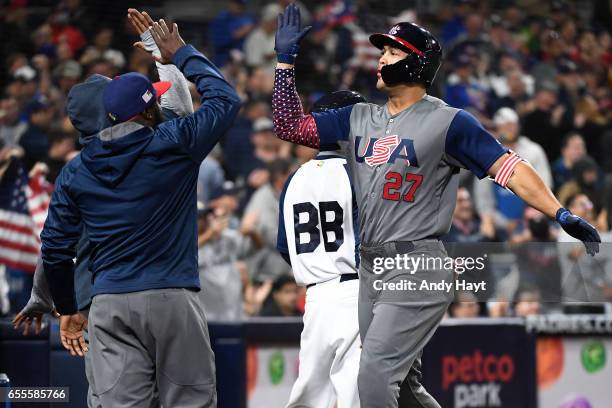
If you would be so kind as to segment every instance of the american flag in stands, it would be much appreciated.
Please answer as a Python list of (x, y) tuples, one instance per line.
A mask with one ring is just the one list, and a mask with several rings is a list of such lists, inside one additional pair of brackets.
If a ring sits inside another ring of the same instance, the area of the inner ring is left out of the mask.
[(26, 187), (25, 188), (28, 209), (35, 225), (35, 232), (37, 237), (40, 237), (47, 216), (53, 185), (47, 181), (43, 172), (36, 166), (34, 170), (30, 172), (30, 178)]
[(30, 180), (20, 160), (12, 160), (5, 172), (0, 180), (0, 264), (26, 272), (34, 272), (40, 250), (40, 233), (44, 224), (50, 199), (50, 195), (52, 187), (41, 174), (36, 174)]

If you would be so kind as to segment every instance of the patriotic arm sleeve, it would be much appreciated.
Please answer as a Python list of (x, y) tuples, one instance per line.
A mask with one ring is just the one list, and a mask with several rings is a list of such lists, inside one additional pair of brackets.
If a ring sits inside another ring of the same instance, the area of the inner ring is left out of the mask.
[(300, 98), (295, 85), (295, 73), (294, 69), (276, 69), (272, 100), (274, 129), (278, 138), (292, 143), (299, 144), (314, 148), (319, 148), (320, 144), (320, 139), (315, 122), (312, 116), (304, 114)]
[(273, 93), (273, 115), (274, 129), (278, 138), (293, 143), (319, 149), (321, 146), (332, 145), (341, 140), (347, 140), (350, 128), (349, 119), (352, 110), (352, 106), (336, 109), (331, 109), (324, 112), (305, 115), (295, 84), (295, 70), (291, 69), (276, 69)]
[(469, 170), (481, 179), (487, 176), (488, 171), (497, 160), (510, 151), (498, 142), (495, 137), (485, 130), (475, 117), (465, 111), (461, 110), (456, 114), (451, 123), (448, 130), (445, 145), (445, 149), (446, 153), (457, 161), (464, 167)]

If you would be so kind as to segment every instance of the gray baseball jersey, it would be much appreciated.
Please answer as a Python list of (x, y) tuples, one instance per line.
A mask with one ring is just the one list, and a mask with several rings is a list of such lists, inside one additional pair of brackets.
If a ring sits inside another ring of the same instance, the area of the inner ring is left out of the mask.
[[(273, 96), (273, 114), (276, 137), (296, 143), (327, 149), (339, 143), (343, 145), (351, 170), (359, 208), (361, 242), (366, 245), (394, 241), (412, 241), (444, 235), (450, 228), (458, 184), (458, 171), (460, 167), (467, 168), (480, 178), (485, 177), (489, 169), (507, 150), (468, 112), (450, 107), (439, 99), (426, 95), (408, 108), (394, 115), (389, 114), (388, 107), (365, 103), (304, 115), (295, 86), (295, 73), (293, 69), (276, 69)], [(513, 168), (504, 169), (507, 159), (501, 170), (500, 184), (504, 186)]]
[(391, 116), (386, 106), (362, 103), (333, 111), (312, 114), (317, 127), (321, 145), (339, 142), (343, 145), (352, 172), (360, 214), (361, 241), (369, 244), (393, 241), (410, 241), (443, 235), (449, 230), (455, 205), (458, 185), (458, 171), (460, 167), (469, 169), (480, 178), (486, 176), (488, 170), (497, 159), (507, 152), (480, 124), (473, 116), (464, 111), (450, 107), (439, 99), (426, 95), (423, 99), (401, 112)]

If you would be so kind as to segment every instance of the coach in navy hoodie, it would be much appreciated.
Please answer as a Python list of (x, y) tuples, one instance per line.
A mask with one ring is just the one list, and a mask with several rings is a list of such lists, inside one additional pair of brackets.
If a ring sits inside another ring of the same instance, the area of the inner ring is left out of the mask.
[(169, 87), (168, 83), (153, 84), (144, 76), (134, 73), (118, 76), (104, 90), (104, 108), (115, 125), (104, 130), (86, 146), (80, 155), (65, 166), (57, 180), (42, 238), (42, 259), (55, 305), (60, 314), (76, 313), (73, 279), (75, 248), (81, 234), (80, 223), (82, 219), (93, 250), (89, 266), (93, 276), (93, 300), (89, 315), (90, 347), (95, 390), (105, 407), (152, 406), (156, 381), (162, 406), (216, 406), (214, 361), (203, 311), (195, 292), (200, 288), (197, 264), (196, 184), (199, 165), (231, 124), (239, 109), (239, 98), (214, 65), (193, 47), (184, 45), (176, 27), (171, 31), (155, 22), (153, 34), (164, 61), (174, 63), (201, 93), (201, 106), (194, 114), (162, 123), (157, 97)]

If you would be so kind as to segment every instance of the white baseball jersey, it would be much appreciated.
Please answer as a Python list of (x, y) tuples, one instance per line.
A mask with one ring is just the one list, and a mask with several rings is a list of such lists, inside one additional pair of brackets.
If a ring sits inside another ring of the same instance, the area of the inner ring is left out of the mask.
[(314, 159), (302, 165), (287, 181), (280, 198), (279, 226), (277, 245), (279, 251), (292, 266), (296, 282), (300, 285), (309, 285), (330, 280), (341, 274), (357, 273), (359, 262), (358, 252), (359, 238), (357, 217), (358, 213), (354, 194), (347, 169), (347, 160), (330, 152), (322, 152)]

